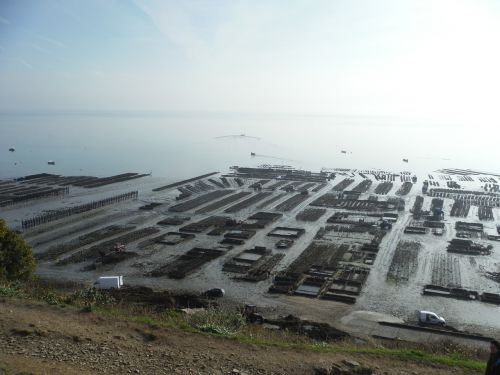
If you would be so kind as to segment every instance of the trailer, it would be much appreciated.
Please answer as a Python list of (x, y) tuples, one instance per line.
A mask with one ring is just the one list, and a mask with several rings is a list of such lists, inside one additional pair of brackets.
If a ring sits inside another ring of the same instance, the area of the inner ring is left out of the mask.
[(94, 281), (93, 287), (97, 289), (118, 289), (123, 286), (123, 276), (101, 276), (95, 283)]

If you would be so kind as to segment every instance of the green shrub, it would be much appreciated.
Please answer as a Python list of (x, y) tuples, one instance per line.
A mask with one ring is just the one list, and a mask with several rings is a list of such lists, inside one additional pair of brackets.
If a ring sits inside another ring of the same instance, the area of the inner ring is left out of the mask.
[(0, 219), (0, 280), (9, 281), (18, 281), (27, 280), (32, 277), (35, 267), (35, 262), (32, 251), (23, 238), (13, 231), (7, 228), (4, 221)]
[(204, 332), (225, 335), (231, 335), (237, 332), (245, 326), (246, 321), (243, 315), (234, 309), (221, 307), (219, 308), (210, 308), (193, 314), (187, 317), (188, 322), (194, 327)]
[(233, 333), (228, 330), (224, 327), (218, 325), (210, 324), (206, 324), (199, 327), (198, 328), (200, 331), (208, 333), (226, 336), (233, 334)]
[(21, 294), (20, 293), (17, 287), (10, 285), (0, 285), (0, 296), (5, 297), (17, 297)]
[(64, 301), (61, 297), (61, 296), (52, 291), (48, 290), (42, 297), (42, 300), (51, 305), (58, 305), (64, 303)]
[(115, 300), (112, 296), (105, 292), (104, 292), (92, 288), (88, 289), (81, 289), (76, 291), (67, 297), (65, 302), (70, 304), (83, 305), (105, 306), (114, 304)]

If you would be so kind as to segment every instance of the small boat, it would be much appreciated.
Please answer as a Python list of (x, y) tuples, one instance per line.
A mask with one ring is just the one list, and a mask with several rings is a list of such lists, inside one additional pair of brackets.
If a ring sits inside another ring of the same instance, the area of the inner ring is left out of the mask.
[(408, 159), (402, 159), (402, 161), (408, 163)]
[(55, 161), (51, 160), (50, 160), (46, 163), (49, 165), (55, 165)]
[(14, 152), (16, 150), (14, 149), (16, 148), (13, 147), (9, 148), (10, 153), (11, 152)]

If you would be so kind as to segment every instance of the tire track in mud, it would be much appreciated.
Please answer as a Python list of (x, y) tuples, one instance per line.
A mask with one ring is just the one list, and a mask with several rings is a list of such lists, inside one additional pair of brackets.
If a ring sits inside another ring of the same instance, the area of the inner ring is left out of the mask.
[(387, 300), (386, 289), (386, 276), (396, 250), (397, 244), (402, 235), (405, 228), (410, 219), (410, 213), (403, 213), (399, 220), (395, 224), (390, 232), (385, 236), (380, 245), (380, 249), (360, 297), (358, 299), (357, 305), (363, 309), (373, 309), (378, 311), (382, 306), (386, 305)]
[(384, 245), (384, 239), (380, 246), (380, 250), (378, 254), (374, 269), (385, 274), (391, 264), (394, 253), (397, 247), (397, 243), (402, 236), (405, 228), (408, 224), (410, 218), (409, 214), (405, 214), (405, 216), (396, 223), (390, 233), (386, 236), (387, 240)]

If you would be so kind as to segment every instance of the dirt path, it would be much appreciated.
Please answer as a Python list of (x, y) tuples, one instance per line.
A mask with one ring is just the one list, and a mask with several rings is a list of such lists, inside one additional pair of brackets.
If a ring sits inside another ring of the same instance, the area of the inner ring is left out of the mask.
[(279, 349), (240, 344), (231, 340), (183, 332), (176, 330), (154, 329), (142, 324), (104, 318), (91, 313), (80, 313), (68, 308), (57, 307), (25, 301), (3, 300), (0, 304), (0, 371), (4, 368), (14, 371), (24, 371), (36, 374), (93, 374), (97, 373), (116, 374), (136, 373), (143, 374), (314, 374), (314, 367), (323, 364), (329, 364), (346, 359), (354, 360), (377, 369), (375, 374), (462, 374), (461, 370), (441, 367), (419, 366), (415, 364), (371, 356), (315, 353), (308, 351)]

